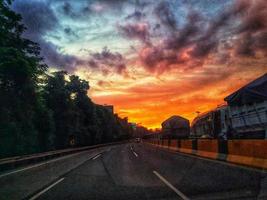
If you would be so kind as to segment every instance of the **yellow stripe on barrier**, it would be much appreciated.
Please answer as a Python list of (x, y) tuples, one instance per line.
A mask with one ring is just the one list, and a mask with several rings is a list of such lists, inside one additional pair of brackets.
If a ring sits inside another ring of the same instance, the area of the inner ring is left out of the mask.
[[(228, 140), (227, 142), (228, 150), (228, 154), (220, 154), (218, 150), (219, 146), (218, 140), (202, 139), (197, 141), (197, 150), (193, 150), (192, 140), (171, 140), (169, 141), (165, 139), (162, 141), (160, 141), (160, 146), (156, 140), (155, 145), (164, 148), (168, 148), (171, 150), (189, 154), (193, 154), (199, 156), (213, 159), (217, 160), (219, 155), (225, 155), (224, 161), (228, 162), (253, 167), (264, 169), (267, 169), (267, 140)], [(178, 142), (180, 141), (180, 148), (178, 148)], [(218, 159), (221, 160), (223, 159)]]
[(267, 140), (229, 140), (228, 143), (228, 153), (232, 155), (248, 156), (249, 157), (263, 158), (267, 159)]
[(168, 139), (163, 139), (163, 148), (168, 148)]
[(178, 151), (184, 153), (192, 154), (192, 149), (187, 149), (189, 148), (185, 149), (187, 148), (179, 148)]
[(214, 140), (206, 139), (208, 140), (204, 139), (200, 139), (202, 140), (198, 140), (197, 143), (198, 143), (197, 145), (197, 149), (200, 151), (215, 152), (217, 153), (218, 151), (218, 140)]
[(192, 149), (192, 140), (181, 140), (181, 148), (186, 149)]
[(174, 151), (178, 150), (178, 146), (177, 148), (178, 144), (178, 140), (176, 139), (172, 140), (171, 139), (169, 149), (174, 150)]
[(216, 159), (217, 159), (218, 155), (218, 153), (205, 151), (200, 151), (198, 150), (195, 154), (195, 155), (207, 158)]

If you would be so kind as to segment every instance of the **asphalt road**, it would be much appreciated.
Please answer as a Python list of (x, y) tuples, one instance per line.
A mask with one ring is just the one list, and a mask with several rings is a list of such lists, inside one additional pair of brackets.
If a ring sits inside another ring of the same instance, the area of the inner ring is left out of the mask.
[(43, 200), (52, 199), (58, 200), (62, 199), (66, 200), (71, 199), (110, 199), (118, 200), (123, 199), (130, 200), (151, 199), (155, 200), (168, 199), (168, 200), (177, 199), (267, 199), (267, 174), (266, 172), (210, 160), (203, 159), (178, 153), (174, 153), (159, 149), (147, 144), (137, 143), (129, 143), (120, 145), (105, 147), (59, 158), (35, 165), (22, 168), (0, 174), (0, 199), (38, 199)]

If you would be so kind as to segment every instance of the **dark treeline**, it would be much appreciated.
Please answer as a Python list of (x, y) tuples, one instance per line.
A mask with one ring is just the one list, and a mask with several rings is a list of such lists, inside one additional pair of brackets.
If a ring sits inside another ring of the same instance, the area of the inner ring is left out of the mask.
[(39, 45), (29, 40), (21, 37), (26, 28), (21, 22), (21, 16), (10, 9), (11, 0), (0, 0), (0, 158), (10, 156), (27, 154), (65, 148), (72, 146), (81, 146), (116, 141), (123, 139), (128, 138), (132, 131), (126, 119), (121, 119), (103, 106), (94, 104), (87, 95), (89, 88), (89, 83), (74, 75), (69, 75), (63, 71), (48, 73), (48, 67), (40, 56), (40, 49)]

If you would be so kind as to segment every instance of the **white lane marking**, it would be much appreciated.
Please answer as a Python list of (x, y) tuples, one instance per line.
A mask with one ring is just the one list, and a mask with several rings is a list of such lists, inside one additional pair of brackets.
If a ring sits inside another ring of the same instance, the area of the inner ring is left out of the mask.
[(138, 154), (136, 152), (132, 151), (135, 156), (138, 157)]
[(100, 154), (96, 155), (96, 156), (91, 159), (94, 160), (101, 156), (101, 154)]
[(133, 146), (131, 146), (131, 150), (133, 154), (137, 157), (138, 157), (138, 154), (134, 151)]
[(0, 178), (16, 173), (24, 171), (30, 169), (41, 166), (47, 164), (57, 161), (71, 157), (82, 153), (84, 152), (80, 152), (78, 153), (62, 157), (48, 161), (47, 161), (43, 163), (38, 164), (27, 167), (17, 170), (13, 171), (3, 174), (0, 175)]
[(153, 171), (154, 174), (162, 181), (171, 189), (179, 196), (184, 200), (191, 200), (186, 196), (180, 191), (176, 188), (162, 176), (156, 171)]
[(28, 200), (35, 200), (36, 199), (46, 192), (53, 187), (65, 179), (63, 178), (60, 179), (54, 183), (43, 190), (35, 195)]

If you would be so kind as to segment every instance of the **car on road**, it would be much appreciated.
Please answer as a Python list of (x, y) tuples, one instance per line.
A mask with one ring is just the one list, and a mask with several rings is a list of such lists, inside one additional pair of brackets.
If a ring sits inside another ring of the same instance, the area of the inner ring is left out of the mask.
[(140, 138), (136, 138), (135, 141), (136, 143), (140, 143), (141, 141), (141, 139)]

